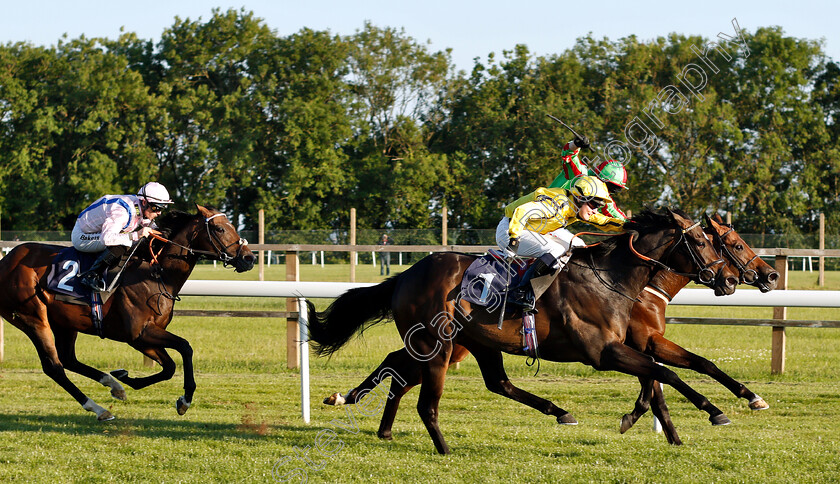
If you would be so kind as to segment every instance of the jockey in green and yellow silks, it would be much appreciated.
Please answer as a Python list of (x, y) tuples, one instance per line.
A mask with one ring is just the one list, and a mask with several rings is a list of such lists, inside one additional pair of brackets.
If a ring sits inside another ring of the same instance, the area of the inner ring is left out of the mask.
[(533, 311), (535, 302), (530, 283), (532, 279), (551, 274), (563, 268), (571, 256), (571, 248), (586, 244), (566, 228), (577, 221), (583, 221), (607, 231), (621, 231), (624, 223), (599, 212), (611, 198), (605, 183), (595, 176), (580, 176), (569, 189), (557, 188), (540, 188), (506, 206), (504, 215), (497, 226), (496, 239), (498, 246), (510, 255), (537, 259), (523, 277), (519, 287), (512, 290), (509, 297), (512, 302)]
[(579, 138), (566, 144), (561, 152), (562, 166), (561, 171), (548, 188), (561, 188), (568, 189), (572, 187), (575, 180), (579, 177), (588, 175), (598, 177), (605, 182), (611, 195), (610, 200), (598, 213), (622, 223), (626, 220), (626, 216), (617, 206), (611, 196), (627, 187), (627, 171), (619, 161), (609, 160), (600, 163), (595, 170), (588, 169), (586, 165), (580, 160), (579, 155), (581, 149), (590, 145), (585, 136), (583, 140)]

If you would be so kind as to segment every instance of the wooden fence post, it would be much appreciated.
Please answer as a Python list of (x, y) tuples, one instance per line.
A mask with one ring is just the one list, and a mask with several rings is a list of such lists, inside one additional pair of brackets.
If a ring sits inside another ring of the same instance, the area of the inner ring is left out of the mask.
[[(786, 336), (784, 327), (774, 327), (772, 329), (771, 363), (771, 374), (780, 374), (784, 373), (785, 361), (785, 356)], [(775, 268), (779, 273), (779, 284), (775, 290), (782, 290), (787, 289), (788, 276), (787, 265), (787, 256), (775, 255)], [(773, 319), (782, 320), (786, 319), (786, 307), (774, 307), (773, 312)]]
[[(286, 330), (287, 342), (287, 368), (294, 369), (299, 367), (299, 346), (298, 342), (299, 334), (299, 322), (297, 317), (293, 318), (287, 318)], [(299, 281), (299, 271), (298, 256), (297, 252), (287, 251), (285, 259), (286, 269), (286, 281)], [(298, 305), (297, 298), (286, 298), (286, 312), (295, 312), (299, 310)]]
[[(258, 212), (258, 244), (265, 244), (264, 237), (264, 210), (260, 209)], [(264, 281), (265, 267), (264, 261), (265, 251), (261, 250), (258, 251), (259, 261), (259, 281)]]
[[(351, 207), (350, 212), (350, 238), (349, 245), (356, 245), (356, 209)], [(356, 282), (356, 251), (350, 251), (350, 282)]]
[(731, 212), (726, 212), (725, 222), (727, 225), (731, 225), (732, 223), (732, 217)]
[[(820, 213), (819, 222), (819, 247), (820, 251), (825, 250), (825, 217), (824, 213)], [(819, 260), (819, 270), (818, 283), (821, 287), (825, 285), (825, 258), (821, 255), (818, 260)]]
[(446, 205), (443, 205), (442, 210), (442, 220), (441, 237), (441, 241), (442, 239), (441, 245), (447, 245), (448, 243), (448, 211)]

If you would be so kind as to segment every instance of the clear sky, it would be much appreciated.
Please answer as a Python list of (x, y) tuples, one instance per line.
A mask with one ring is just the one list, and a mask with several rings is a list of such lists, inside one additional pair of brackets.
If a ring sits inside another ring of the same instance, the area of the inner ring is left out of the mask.
[(807, 0), (791, 1), (646, 1), (591, 1), (567, 2), (556, 0), (523, 1), (503, 0), (464, 1), (452, 0), (370, 0), (219, 0), (215, 1), (181, 0), (0, 0), (0, 43), (26, 41), (39, 45), (54, 45), (65, 32), (71, 39), (79, 36), (117, 38), (121, 26), (145, 39), (158, 40), (162, 31), (171, 26), (176, 16), (193, 20), (210, 18), (213, 7), (251, 10), (280, 35), (287, 35), (306, 27), (346, 35), (359, 30), (367, 19), (379, 27), (403, 27), (408, 35), (420, 41), (430, 40), (434, 49), (452, 48), (453, 61), (459, 69), (471, 69), (475, 57), (485, 58), (488, 53), (511, 49), (518, 43), (526, 44), (537, 55), (557, 53), (571, 47), (576, 39), (590, 32), (597, 38), (606, 37), (613, 40), (632, 34), (644, 40), (675, 32), (713, 38), (720, 32), (733, 34), (732, 17), (737, 18), (741, 28), (751, 32), (762, 26), (780, 25), (787, 35), (824, 41), (824, 50), (833, 60), (840, 60), (840, 2)]

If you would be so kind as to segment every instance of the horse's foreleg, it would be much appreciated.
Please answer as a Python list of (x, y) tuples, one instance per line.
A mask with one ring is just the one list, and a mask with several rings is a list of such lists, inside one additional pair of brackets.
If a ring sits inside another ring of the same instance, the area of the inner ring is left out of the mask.
[(639, 380), (641, 388), (640, 393), (635, 403), (634, 410), (630, 413), (624, 415), (621, 420), (620, 429), (620, 433), (624, 433), (632, 427), (638, 420), (643, 415), (650, 409), (651, 397), (653, 390), (653, 381), (649, 379), (640, 377)]
[(467, 347), (472, 352), (478, 363), (487, 389), (491, 391), (531, 407), (547, 415), (555, 416), (558, 423), (568, 425), (576, 425), (577, 421), (570, 413), (558, 407), (552, 402), (520, 389), (512, 384), (508, 378), (503, 366), (503, 358), (500, 351), (482, 347), (476, 345)]
[(54, 328), (53, 331), (58, 338), (56, 342), (56, 349), (59, 357), (65, 369), (76, 373), (91, 379), (109, 388), (113, 397), (123, 401), (127, 398), (126, 393), (122, 385), (110, 375), (78, 361), (75, 350), (75, 344), (78, 332), (74, 331)]
[(669, 412), (665, 401), (663, 392), (659, 382), (653, 380), (652, 393), (653, 391), (652, 411), (654, 415), (660, 422), (667, 440), (670, 444), (677, 445), (683, 445), (671, 420)]
[(697, 372), (709, 375), (724, 386), (737, 397), (746, 399), (749, 403), (749, 407), (754, 410), (761, 410), (768, 409), (769, 405), (759, 396), (721, 370), (712, 362), (700, 356), (688, 351), (659, 334), (650, 336), (647, 353), (653, 356), (658, 361), (673, 366), (690, 369)]
[(727, 417), (704, 396), (693, 389), (676, 375), (673, 371), (655, 363), (651, 357), (643, 354), (621, 343), (612, 343), (605, 346), (601, 353), (599, 364), (593, 366), (600, 371), (614, 370), (640, 377), (644, 377), (658, 380), (673, 387), (682, 394), (699, 409), (708, 413), (710, 421), (715, 425), (726, 425), (731, 423)]
[(184, 395), (178, 398), (176, 402), (176, 409), (181, 416), (190, 408), (196, 386), (194, 376), (192, 361), (192, 349), (189, 343), (184, 339), (157, 327), (153, 326), (147, 328), (137, 340), (133, 341), (131, 345), (156, 361), (162, 366), (161, 372), (142, 378), (130, 378), (126, 370), (117, 370), (110, 372), (114, 377), (134, 389), (140, 389), (155, 383), (172, 378), (175, 370), (175, 364), (163, 348), (171, 348), (179, 352), (182, 357), (184, 369)]

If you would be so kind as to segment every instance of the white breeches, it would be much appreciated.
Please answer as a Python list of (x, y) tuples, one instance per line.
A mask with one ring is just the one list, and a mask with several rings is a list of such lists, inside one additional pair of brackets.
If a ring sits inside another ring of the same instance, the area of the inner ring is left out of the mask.
[[(520, 235), (519, 245), (515, 255), (527, 258), (538, 258), (546, 254), (551, 254), (561, 267), (567, 262), (571, 247), (582, 247), (586, 243), (565, 228), (560, 228), (544, 235), (528, 230), (523, 230)], [(504, 216), (497, 226), (496, 239), (498, 246), (507, 253), (511, 253), (508, 248), (510, 240), (509, 233), (509, 218)]]
[(88, 234), (83, 232), (78, 223), (74, 227), (71, 236), (71, 241), (76, 249), (82, 252), (99, 252), (106, 249), (106, 245), (101, 239), (101, 233), (96, 233)]

